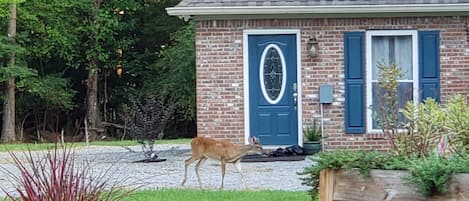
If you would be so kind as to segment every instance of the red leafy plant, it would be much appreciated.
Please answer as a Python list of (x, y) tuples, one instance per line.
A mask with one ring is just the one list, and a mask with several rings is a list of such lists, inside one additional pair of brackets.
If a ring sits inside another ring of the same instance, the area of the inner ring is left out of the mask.
[(45, 154), (35, 154), (30, 150), (23, 152), (23, 155), (8, 151), (13, 161), (14, 165), (20, 173), (16, 174), (6, 168), (2, 168), (12, 180), (15, 190), (11, 192), (3, 190), (8, 198), (14, 201), (118, 201), (130, 195), (135, 189), (120, 187), (116, 181), (111, 184), (109, 174), (111, 166), (97, 175), (92, 175), (92, 167), (88, 161), (84, 161), (78, 162), (73, 148), (69, 146), (56, 146)]

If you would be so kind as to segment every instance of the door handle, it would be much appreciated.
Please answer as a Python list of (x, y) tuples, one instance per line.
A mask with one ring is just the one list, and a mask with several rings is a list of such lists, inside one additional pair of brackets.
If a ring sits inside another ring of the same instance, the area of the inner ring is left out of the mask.
[(297, 107), (298, 98), (297, 89), (297, 83), (293, 83), (293, 88), (292, 86), (293, 90), (293, 102), (294, 108), (296, 111)]
[(298, 96), (297, 93), (293, 93), (293, 99), (295, 108), (296, 110), (297, 102), (298, 98), (296, 97)]

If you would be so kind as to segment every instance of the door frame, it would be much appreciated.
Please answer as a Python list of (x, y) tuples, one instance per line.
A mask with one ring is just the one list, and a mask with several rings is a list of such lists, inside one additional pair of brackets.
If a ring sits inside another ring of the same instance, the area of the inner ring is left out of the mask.
[[(303, 140), (302, 119), (302, 97), (301, 68), (301, 33), (300, 29), (244, 29), (243, 32), (243, 65), (244, 97), (244, 143), (248, 144), (250, 133), (250, 110), (249, 83), (249, 57), (248, 50), (249, 46), (248, 41), (248, 36), (253, 35), (267, 35), (290, 34), (296, 34), (297, 56), (297, 78), (296, 82), (298, 87), (297, 89), (298, 97), (297, 107), (298, 125), (298, 145), (302, 145)], [(280, 145), (283, 146), (290, 146), (288, 145)]]

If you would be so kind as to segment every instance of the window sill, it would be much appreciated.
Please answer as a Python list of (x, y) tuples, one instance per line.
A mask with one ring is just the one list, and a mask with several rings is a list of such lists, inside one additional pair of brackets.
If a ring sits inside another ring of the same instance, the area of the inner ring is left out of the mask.
[(384, 139), (386, 138), (386, 134), (382, 133), (375, 132), (373, 133), (369, 133), (365, 134), (365, 138), (370, 139)]

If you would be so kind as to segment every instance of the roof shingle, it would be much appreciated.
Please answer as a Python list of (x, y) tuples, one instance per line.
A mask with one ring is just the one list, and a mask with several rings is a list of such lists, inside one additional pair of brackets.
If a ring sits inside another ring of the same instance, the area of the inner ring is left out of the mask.
[(175, 7), (234, 7), (257, 6), (322, 6), (345, 5), (401, 5), (424, 4), (454, 4), (469, 3), (469, 0), (183, 0)]

